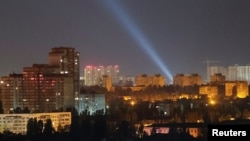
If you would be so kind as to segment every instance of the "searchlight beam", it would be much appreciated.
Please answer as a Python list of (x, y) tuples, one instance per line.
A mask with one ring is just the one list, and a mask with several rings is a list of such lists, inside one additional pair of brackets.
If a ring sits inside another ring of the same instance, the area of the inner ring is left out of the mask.
[(141, 49), (147, 53), (150, 57), (164, 73), (169, 80), (172, 81), (172, 74), (159, 56), (154, 49), (152, 44), (149, 41), (142, 33), (139, 29), (138, 27), (133, 21), (124, 9), (118, 2), (117, 0), (103, 0), (108, 8), (111, 9), (114, 15), (121, 23), (124, 27), (138, 44)]

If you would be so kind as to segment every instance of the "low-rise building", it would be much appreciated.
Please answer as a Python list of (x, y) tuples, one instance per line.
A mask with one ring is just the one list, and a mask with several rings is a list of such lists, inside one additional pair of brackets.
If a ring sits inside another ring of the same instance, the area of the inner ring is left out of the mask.
[(199, 91), (200, 95), (207, 95), (208, 98), (214, 98), (218, 96), (219, 95), (219, 91), (218, 86), (204, 85), (205, 86), (200, 86)]
[(67, 129), (69, 132), (69, 128), (71, 124), (71, 112), (56, 112), (54, 113), (36, 113), (18, 114), (0, 114), (0, 133), (2, 133), (5, 131), (9, 131), (16, 134), (20, 134), (25, 135), (27, 131), (27, 126), (28, 120), (32, 118), (34, 119), (36, 118), (38, 122), (40, 120), (44, 122), (45, 124), (47, 119), (51, 119), (53, 126), (56, 132), (57, 131), (63, 128)]
[(78, 112), (80, 113), (87, 112), (88, 115), (93, 115), (97, 113), (98, 112), (103, 112), (104, 115), (106, 106), (105, 98), (105, 94), (80, 94), (80, 96), (78, 100), (79, 102), (79, 107)]
[(225, 95), (227, 96), (231, 96), (234, 95), (239, 98), (244, 98), (248, 96), (249, 95), (248, 92), (248, 82), (246, 81), (226, 81), (225, 86), (225, 93), (226, 91)]
[(173, 84), (175, 85), (182, 86), (186, 86), (201, 85), (202, 83), (202, 77), (200, 75), (196, 74), (185, 75), (183, 74), (178, 74), (174, 76)]
[(146, 86), (144, 87), (151, 86), (164, 86), (165, 84), (165, 78), (159, 74), (156, 74), (152, 76), (149, 76), (145, 74), (141, 74), (143, 75), (136, 76), (135, 80), (136, 86)]

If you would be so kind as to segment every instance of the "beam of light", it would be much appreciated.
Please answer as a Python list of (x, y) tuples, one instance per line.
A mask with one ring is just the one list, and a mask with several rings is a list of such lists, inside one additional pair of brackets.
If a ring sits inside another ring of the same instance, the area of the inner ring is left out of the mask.
[(111, 9), (114, 15), (121, 23), (133, 38), (138, 43), (140, 48), (148, 54), (151, 58), (164, 73), (171, 82), (172, 80), (172, 75), (168, 68), (165, 65), (159, 56), (153, 48), (153, 45), (149, 42), (136, 25), (130, 17), (125, 11), (122, 7), (122, 6), (118, 4), (116, 0), (103, 0), (107, 3), (105, 3), (108, 8)]

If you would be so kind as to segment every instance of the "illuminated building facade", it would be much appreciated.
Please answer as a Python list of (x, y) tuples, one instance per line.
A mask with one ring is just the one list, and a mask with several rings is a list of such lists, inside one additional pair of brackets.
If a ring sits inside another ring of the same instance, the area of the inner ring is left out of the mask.
[(207, 95), (208, 98), (215, 98), (219, 95), (219, 91), (218, 86), (217, 86), (203, 85), (205, 86), (200, 86), (199, 89), (199, 93), (202, 95)]
[(228, 73), (227, 80), (230, 81), (239, 81), (237, 80), (241, 81), (241, 80), (250, 82), (250, 65), (244, 66), (235, 65), (233, 66), (229, 66), (228, 69)]
[(86, 86), (95, 86), (93, 85), (103, 86), (103, 76), (107, 76), (111, 78), (112, 84), (113, 85), (114, 85), (118, 84), (119, 76), (119, 69), (118, 65), (114, 65), (116, 66), (86, 66), (84, 69), (85, 85)]
[(87, 112), (88, 115), (93, 115), (97, 113), (98, 111), (103, 113), (104, 115), (106, 106), (105, 98), (105, 94), (80, 94), (79, 101), (79, 111), (78, 111), (79, 113), (86, 112)]
[(242, 98), (244, 98), (248, 96), (249, 95), (248, 93), (249, 89), (248, 86), (248, 82), (246, 81), (226, 81), (225, 86), (225, 92), (226, 96), (231, 96), (235, 95), (235, 97)]
[(201, 85), (199, 88), (199, 94), (202, 95), (207, 95), (208, 98), (214, 98), (218, 97), (219, 98), (218, 96), (222, 96), (236, 98), (245, 98), (249, 95), (249, 91), (248, 82), (246, 81), (226, 81), (222, 84), (224, 85)]
[(64, 74), (56, 74), (50, 73), (53, 69), (47, 65), (41, 64), (35, 64), (31, 67), (25, 67), (23, 70), (23, 74), (10, 74), (9, 76), (5, 76), (1, 77), (1, 87), (2, 91), (0, 92), (2, 104), (3, 102), (4, 113), (10, 113), (18, 107), (22, 109), (27, 108), (32, 112), (47, 112), (55, 110), (63, 109), (74, 106), (74, 98), (70, 94), (73, 88), (72, 86), (73, 80)]
[(221, 74), (225, 76), (227, 76), (228, 72), (227, 68), (223, 67), (224, 66), (214, 65), (210, 65), (212, 66), (208, 66), (207, 71), (208, 82), (212, 81), (211, 80), (211, 76), (214, 76), (216, 74)]
[(106, 88), (108, 92), (109, 91), (112, 89), (112, 80), (110, 76), (104, 75), (103, 76), (103, 82), (102, 86)]
[(209, 66), (208, 69), (207, 75), (211, 77), (212, 76), (216, 74), (221, 74), (225, 76), (227, 81), (248, 81), (249, 84), (250, 80), (250, 65), (244, 65), (246, 66), (240, 65), (236, 65), (238, 64), (232, 66), (228, 66), (227, 68), (220, 66), (213, 65), (215, 66)]
[(63, 130), (67, 131), (71, 130), (69, 128), (71, 124), (71, 112), (57, 112), (55, 113), (39, 113), (21, 114), (0, 114), (0, 133), (2, 133), (5, 131), (9, 131), (16, 134), (20, 134), (25, 135), (27, 131), (27, 126), (28, 120), (32, 118), (35, 119), (36, 117), (37, 121), (41, 120), (45, 125), (47, 119), (51, 119), (53, 127), (54, 127), (55, 131), (57, 131), (61, 129), (65, 129)]
[(119, 79), (119, 84), (117, 85), (121, 86), (125, 86), (130, 87), (135, 86), (135, 77), (129, 76), (125, 77), (127, 76), (121, 76)]
[(9, 76), (5, 76), (1, 77), (0, 86), (0, 99), (2, 103), (3, 107), (4, 113), (9, 113), (9, 112), (14, 110), (14, 108), (19, 107), (23, 106), (22, 105), (21, 100), (22, 102), (24, 92), (23, 85), (23, 75), (21, 74), (10, 74)]
[(186, 86), (201, 85), (202, 83), (202, 79), (200, 75), (196, 74), (185, 75), (183, 74), (178, 74), (174, 76), (173, 84), (176, 85), (182, 86)]
[(79, 90), (79, 78), (79, 53), (72, 48), (59, 47), (61, 48), (53, 48), (49, 54), (49, 64), (35, 64), (30, 67), (23, 67), (23, 74), (10, 74), (9, 76), (5, 76), (1, 77), (1, 84), (0, 99), (4, 106), (4, 113), (12, 113), (14, 109), (18, 108), (28, 108), (32, 112), (49, 112), (55, 110), (64, 109), (70, 107), (74, 107), (78, 108), (78, 104), (76, 100), (78, 98)]
[[(55, 47), (54, 49), (53, 47), (49, 53), (49, 66), (56, 68), (56, 72), (53, 73), (62, 74), (66, 74), (71, 80), (73, 82), (71, 87), (73, 88), (71, 92), (69, 94), (68, 99), (72, 98), (74, 98), (70, 100), (78, 99), (80, 91), (80, 65), (79, 61), (80, 55), (78, 51), (75, 50), (77, 49), (70, 47)], [(78, 107), (78, 104), (76, 100), (75, 106)]]
[(220, 73), (216, 73), (210, 77), (210, 84), (224, 85), (226, 80), (226, 77)]
[(165, 84), (165, 78), (159, 74), (157, 74), (152, 76), (148, 76), (145, 74), (141, 74), (143, 75), (136, 76), (135, 80), (136, 86), (146, 86), (144, 87), (151, 86), (164, 86)]

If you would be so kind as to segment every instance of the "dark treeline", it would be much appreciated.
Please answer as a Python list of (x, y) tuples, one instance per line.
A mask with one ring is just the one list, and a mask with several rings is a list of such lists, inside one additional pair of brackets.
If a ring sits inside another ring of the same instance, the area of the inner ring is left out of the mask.
[(105, 115), (100, 112), (95, 114), (91, 116), (84, 113), (80, 114), (82, 115), (77, 114), (76, 110), (72, 108), (72, 123), (69, 132), (64, 130), (60, 130), (56, 132), (55, 131), (52, 124), (49, 118), (44, 124), (42, 121), (34, 119), (29, 119), (27, 126), (27, 135), (14, 134), (9, 131), (5, 131), (4, 133), (0, 134), (0, 140), (3, 141), (63, 141), (100, 141), (104, 140), (109, 141), (123, 141), (132, 140), (136, 141), (158, 140), (162, 140), (167, 138), (169, 139), (180, 140), (185, 139), (185, 141), (195, 141), (200, 139), (198, 138), (192, 138), (189, 134), (185, 133), (177, 133), (173, 132), (168, 135), (162, 135), (154, 134), (151, 136), (146, 136), (140, 139), (136, 134), (136, 129), (132, 121), (128, 121), (125, 117), (121, 117), (116, 119), (111, 116), (115, 115)]

